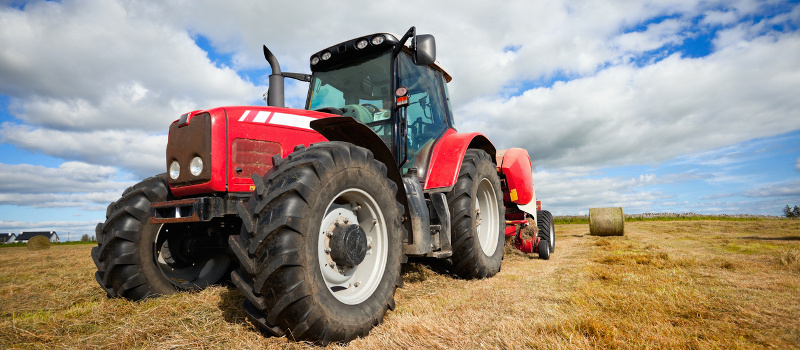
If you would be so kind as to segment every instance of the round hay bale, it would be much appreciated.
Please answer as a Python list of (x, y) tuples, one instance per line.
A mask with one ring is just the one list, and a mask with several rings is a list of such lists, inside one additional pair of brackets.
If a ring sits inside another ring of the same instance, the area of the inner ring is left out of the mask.
[(624, 218), (623, 209), (620, 207), (614, 207), (612, 208), (591, 208), (589, 216), (590, 235), (597, 236), (624, 236)]
[(51, 242), (47, 237), (43, 236), (35, 236), (28, 240), (26, 245), (29, 250), (35, 250), (33, 251), (41, 250), (45, 250), (50, 248)]

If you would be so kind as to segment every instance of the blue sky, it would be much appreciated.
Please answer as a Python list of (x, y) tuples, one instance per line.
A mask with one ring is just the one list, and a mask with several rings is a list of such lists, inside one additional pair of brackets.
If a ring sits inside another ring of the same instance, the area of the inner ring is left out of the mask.
[[(524, 147), (532, 156), (537, 195), (555, 215), (586, 214), (591, 207), (622, 206), (627, 213), (660, 212), (780, 215), (784, 205), (800, 205), (800, 43), (798, 1), (644, 1), (628, 3), (588, 1), (508, 2), (411, 1), (388, 17), (384, 4), (367, 1), (341, 3), (300, 1), (282, 3), (134, 2), (112, 0), (0, 1), (0, 163), (0, 233), (50, 228), (75, 240), (104, 219), (106, 205), (117, 199), (125, 188), (146, 177), (165, 171), (163, 157), (168, 124), (186, 111), (226, 105), (262, 104), (269, 71), (260, 50), (263, 43), (272, 48), (286, 71), (308, 72), (308, 56), (321, 48), (370, 32), (403, 32), (412, 25), (437, 37), (438, 58), (454, 77), (450, 87), (459, 131), (483, 131), (499, 148)], [(298, 108), (304, 101), (306, 84), (287, 81), (287, 104)]]

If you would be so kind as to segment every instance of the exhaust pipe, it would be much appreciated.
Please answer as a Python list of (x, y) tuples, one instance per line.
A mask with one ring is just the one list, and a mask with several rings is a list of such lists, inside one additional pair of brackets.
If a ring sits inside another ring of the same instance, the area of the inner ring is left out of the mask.
[(268, 106), (281, 107), (285, 107), (284, 100), (284, 80), (278, 60), (264, 44), (263, 49), (264, 55), (270, 66), (273, 73), (269, 77), (269, 89), (267, 95), (267, 102)]

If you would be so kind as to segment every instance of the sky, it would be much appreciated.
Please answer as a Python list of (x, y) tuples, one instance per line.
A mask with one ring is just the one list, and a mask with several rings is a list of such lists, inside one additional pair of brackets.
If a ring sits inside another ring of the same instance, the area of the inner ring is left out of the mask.
[[(94, 226), (105, 219), (105, 208), (128, 187), (145, 178), (166, 171), (164, 158), (168, 126), (184, 112), (228, 105), (263, 105), (270, 72), (260, 46), (268, 45), (286, 71), (309, 73), (308, 57), (322, 48), (366, 34), (381, 32), (403, 33), (411, 26), (436, 37), (437, 58), (454, 77), (449, 87), (459, 132), (481, 131), (499, 148), (524, 147), (531, 154), (537, 196), (554, 215), (587, 214), (592, 207), (621, 206), (626, 213), (669, 212), (677, 213), (781, 215), (785, 205), (800, 205), (800, 7), (797, 1), (714, 0), (546, 1), (322, 1), (145, 1), (99, 0), (30, 1), (0, 0), (0, 233), (55, 229), (63, 240), (94, 234)], [(287, 106), (302, 108), (308, 84), (287, 80)]]

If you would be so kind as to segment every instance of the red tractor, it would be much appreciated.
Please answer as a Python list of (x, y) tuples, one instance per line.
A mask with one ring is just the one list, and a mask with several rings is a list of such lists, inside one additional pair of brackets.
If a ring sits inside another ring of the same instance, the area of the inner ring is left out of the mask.
[[(247, 297), (242, 306), (253, 322), (269, 333), (318, 342), (347, 341), (366, 334), (394, 307), (395, 289), (402, 285), (401, 266), (410, 257), (431, 257), (449, 260), (451, 272), (463, 278), (487, 278), (499, 272), (504, 252), (504, 235), (515, 236), (518, 249), (548, 258), (555, 245), (550, 213), (537, 210), (528, 155), (524, 148), (498, 151), (483, 134), (456, 132), (446, 84), (452, 78), (435, 59), (435, 41), (432, 35), (417, 35), (413, 27), (401, 37), (382, 32), (349, 40), (314, 53), (309, 60), (312, 74), (282, 73), (277, 60), (265, 46), (263, 51), (272, 69), (266, 107), (223, 107), (186, 113), (170, 125), (166, 159), (167, 173), (147, 179), (127, 189), (119, 200), (109, 205), (105, 222), (97, 225), (98, 246), (92, 249), (97, 281), (110, 296), (135, 300), (187, 290), (196, 290), (228, 279)], [(310, 83), (305, 109), (284, 109), (282, 80), (287, 77)], [(527, 240), (518, 236), (520, 228), (532, 219), (539, 234)]]

